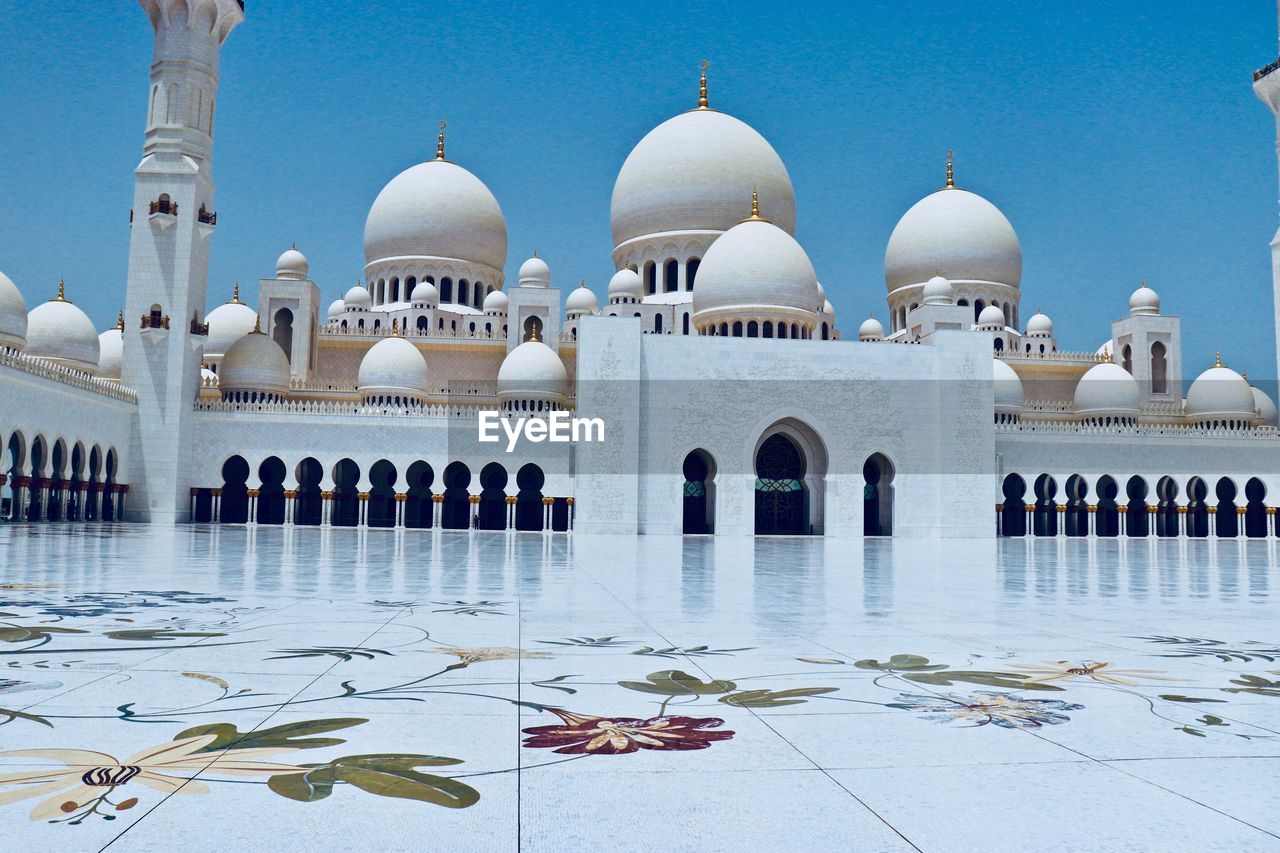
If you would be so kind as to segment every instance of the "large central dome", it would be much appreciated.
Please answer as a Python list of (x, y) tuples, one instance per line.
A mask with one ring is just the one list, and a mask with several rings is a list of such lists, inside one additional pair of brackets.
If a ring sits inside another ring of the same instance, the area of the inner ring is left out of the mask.
[(900, 220), (889, 239), (885, 259), (885, 278), (889, 292), (923, 283), (935, 275), (942, 275), (952, 282), (984, 282), (1019, 288), (1022, 266), (1020, 243), (1009, 221), (997, 207), (978, 195), (953, 186), (933, 193), (915, 204)]
[(378, 195), (367, 217), (364, 239), (366, 264), (394, 258), (446, 258), (481, 264), (500, 271), (505, 264), (507, 249), (507, 230), (501, 207), (486, 185), (464, 168), (441, 158), (410, 167), (391, 180)]
[(790, 178), (782, 161), (764, 137), (742, 121), (716, 110), (701, 108), (675, 116), (655, 128), (638, 143), (624, 163), (614, 186), (611, 209), (612, 234), (615, 247), (642, 236), (675, 231), (727, 231), (743, 219), (744, 200), (753, 187), (758, 190), (762, 206), (775, 224), (791, 235), (795, 229), (795, 198)]

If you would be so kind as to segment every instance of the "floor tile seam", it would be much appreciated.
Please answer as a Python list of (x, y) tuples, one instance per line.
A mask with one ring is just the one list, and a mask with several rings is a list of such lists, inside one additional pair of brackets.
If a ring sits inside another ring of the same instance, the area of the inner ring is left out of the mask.
[[(1236, 817), (1208, 804), (1118, 766), (1114, 760), (1099, 759), (1063, 744), (1056, 744), (1096, 764), (1167, 793), (1193, 804), (1204, 808), (1228, 819), (1267, 835), (1280, 840), (1280, 834), (1259, 827), (1241, 818)], [(1055, 743), (1041, 733), (1025, 729), (1019, 729), (1027, 734), (1051, 743)]]
[[(244, 734), (251, 734), (259, 729), (276, 715), (282, 712), (300, 695), (339, 665), (341, 661), (337, 659), (323, 672), (317, 675), (296, 691), (291, 698), (277, 705), (274, 710), (254, 725)], [(161, 800), (150, 807), (133, 822), (124, 828), (100, 849), (100, 853), (114, 844), (178, 793), (179, 789), (164, 795)], [(182, 784), (184, 785), (198, 778), (216, 763), (216, 758)], [(377, 628), (362, 640), (360, 646), (368, 642), (381, 628)], [(386, 622), (394, 618), (399, 612), (393, 612)], [(415, 600), (401, 610), (407, 609), (418, 600)]]

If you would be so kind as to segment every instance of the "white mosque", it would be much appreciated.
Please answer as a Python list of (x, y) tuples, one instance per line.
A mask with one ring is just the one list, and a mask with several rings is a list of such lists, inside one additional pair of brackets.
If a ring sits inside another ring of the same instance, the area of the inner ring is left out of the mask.
[[(220, 50), (245, 13), (240, 0), (139, 0), (156, 34), (143, 156), (136, 170), (126, 305), (116, 326), (98, 335), (67, 282), (45, 303), (0, 274), (0, 516), (11, 522), (123, 521), (636, 533), (945, 537), (988, 536), (1276, 536), (1275, 506), (1280, 503), (1280, 441), (1275, 403), (1209, 352), (1182, 355), (1180, 320), (1145, 283), (1114, 303), (1115, 321), (1084, 349), (1062, 347), (1046, 314), (1021, 315), (1022, 255), (1015, 229), (994, 203), (957, 185), (949, 157), (943, 185), (904, 213), (885, 247), (886, 323), (871, 316), (846, 334), (795, 231), (798, 205), (786, 167), (769, 142), (746, 123), (711, 106), (704, 67), (697, 101), (641, 138), (620, 168), (610, 208), (615, 272), (602, 299), (582, 282), (562, 300), (546, 258), (529, 257), (509, 283), (506, 219), (495, 193), (447, 152), (443, 122), (434, 159), (409, 165), (374, 197), (367, 219), (359, 280), (327, 305), (298, 247), (285, 251), (251, 296), (237, 286), (206, 293), (208, 255), (217, 230), (211, 157)], [(604, 422), (604, 442), (502, 444), (480, 442), (476, 423), (488, 411), (510, 420), (562, 411)], [(1255, 74), (1255, 91), (1275, 111), (1280, 109), (1280, 78), (1275, 63)], [(1280, 283), (1280, 236), (1272, 252)]]

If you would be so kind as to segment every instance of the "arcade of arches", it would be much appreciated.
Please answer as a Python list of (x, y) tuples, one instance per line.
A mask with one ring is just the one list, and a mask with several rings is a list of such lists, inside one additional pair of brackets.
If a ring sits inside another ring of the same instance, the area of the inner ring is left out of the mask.
[(996, 533), (1006, 537), (1096, 536), (1101, 537), (1273, 537), (1277, 535), (1276, 508), (1266, 504), (1267, 488), (1257, 477), (1249, 478), (1241, 489), (1231, 477), (1191, 477), (1182, 488), (1172, 476), (1161, 476), (1152, 487), (1144, 477), (1099, 476), (1092, 487), (1083, 475), (1071, 474), (1062, 485), (1050, 474), (1041, 474), (1030, 481), (1015, 472), (1002, 479), (1003, 502), (996, 504)]
[(104, 449), (97, 445), (87, 448), (81, 441), (70, 445), (65, 439), (37, 435), (29, 440), (20, 430), (9, 434), (0, 449), (0, 521), (14, 522), (31, 521), (114, 521), (122, 518), (128, 486), (118, 482), (118, 454), (114, 448)]
[[(414, 461), (401, 473), (392, 462), (383, 459), (370, 466), (366, 483), (362, 484), (360, 466), (351, 459), (341, 459), (330, 468), (330, 486), (322, 487), (326, 474), (320, 461), (309, 457), (298, 462), (290, 479), (286, 465), (279, 457), (269, 457), (259, 465), (254, 479), (249, 463), (240, 455), (230, 457), (223, 465), (221, 486), (191, 489), (191, 514), (195, 522), (277, 524), (379, 528), (567, 531), (573, 527), (573, 498), (544, 495), (545, 475), (537, 465), (525, 464), (512, 476), (497, 462), (483, 466), (476, 477), (467, 465), (455, 460), (438, 473), (426, 461)], [(249, 486), (251, 479), (261, 485)]]

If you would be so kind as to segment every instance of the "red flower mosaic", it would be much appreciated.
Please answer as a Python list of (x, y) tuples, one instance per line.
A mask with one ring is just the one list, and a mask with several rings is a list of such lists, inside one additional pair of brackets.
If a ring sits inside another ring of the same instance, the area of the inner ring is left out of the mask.
[(708, 748), (712, 742), (731, 738), (735, 733), (730, 730), (715, 730), (725, 722), (718, 718), (697, 718), (682, 716), (662, 716), (645, 719), (584, 716), (553, 708), (549, 710), (561, 718), (562, 724), (527, 728), (522, 731), (529, 736), (524, 741), (524, 746), (531, 748), (549, 748), (560, 754), (609, 755), (635, 752), (641, 749), (654, 750), (695, 750)]

